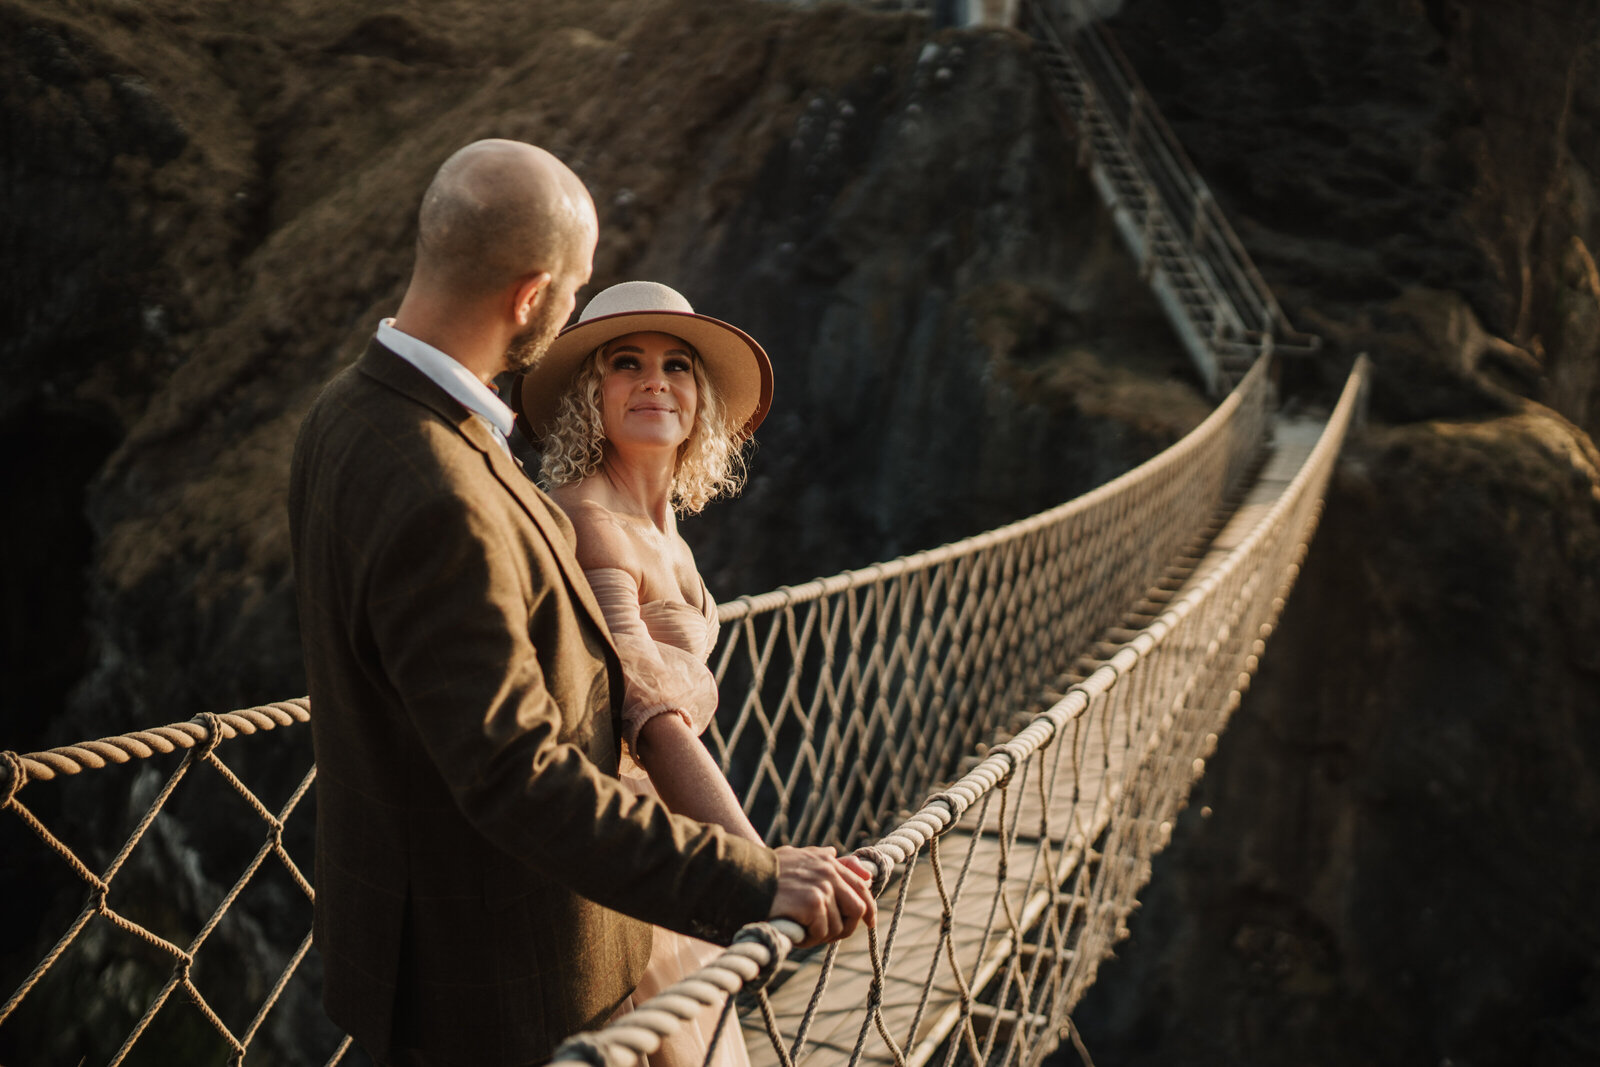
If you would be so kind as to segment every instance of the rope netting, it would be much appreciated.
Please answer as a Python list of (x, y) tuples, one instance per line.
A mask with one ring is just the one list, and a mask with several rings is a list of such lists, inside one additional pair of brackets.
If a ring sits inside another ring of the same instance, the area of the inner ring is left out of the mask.
[[(23, 1003), (75, 948), (80, 954), (62, 987), (52, 992), (51, 1011), (69, 1004), (77, 1017), (104, 1018), (95, 1001), (121, 985), (151, 989), (147, 1005), (108, 1062), (120, 1065), (171, 1004), (165, 1023), (170, 1036), (175, 1013), (196, 1013), (221, 1041), (231, 1062), (239, 1062), (311, 947), (309, 920), (314, 888), (284, 845), (284, 828), (313, 785), (314, 767), (305, 771), (284, 802), (272, 808), (223, 761), (218, 749), (224, 741), (310, 720), (309, 703), (304, 698), (223, 714), (203, 714), (190, 721), (31, 754), (0, 753), (4, 811), (13, 814), (86, 891), (84, 904), (0, 1009), (0, 1027), (14, 1019)], [(129, 873), (135, 848), (163, 835), (165, 815), (182, 782), (207, 772), (224, 783), (242, 803), (232, 814), (253, 814), (263, 832), (261, 842), (224, 893), (184, 918), (198, 921), (180, 934), (170, 900), (150, 899), (151, 886), (143, 873)], [(103, 864), (94, 864), (99, 842), (75, 850), (19, 797), (25, 786), (180, 753), (184, 756), (164, 778), (154, 766), (144, 766), (146, 787), (132, 794), (154, 793), (121, 846)], [(247, 891), (275, 882), (303, 901), (304, 935), (288, 952), (274, 984), (241, 1015), (232, 960), (213, 958), (202, 981), (199, 956)], [(44, 1045), (52, 1022), (30, 1020), (29, 1039)], [(33, 1048), (40, 1063), (49, 1058), (44, 1048)], [(129, 967), (143, 971), (142, 981), (127, 974)], [(215, 1006), (219, 989), (229, 1008)]]
[(1195, 431), (1145, 464), (1077, 499), (1006, 527), (894, 561), (720, 605), (724, 633), (712, 660), (721, 688), (722, 706), (706, 737), (758, 828), (764, 828), (769, 843), (831, 844), (848, 848), (883, 832), (1003, 721), (1021, 707), (1095, 635), (1120, 617), (1239, 483), (1263, 446), (1268, 386), (1265, 361)]
[(751, 1048), (755, 1063), (1036, 1064), (1063, 1039), (1075, 1039), (1069, 1014), (1115, 943), (1182, 806), (1254, 673), (1320, 518), (1323, 493), (1366, 382), (1365, 360), (1359, 362), (1331, 419), (1288, 486), (1233, 547), (1201, 568), (1163, 610), (1084, 675), (1063, 674), (1064, 692), (956, 781), (927, 795), (916, 812), (856, 854), (876, 872), (875, 891), (892, 891), (893, 908), (881, 911), (879, 927), (796, 967), (784, 958), (802, 931), (791, 923), (756, 924), (723, 956), (605, 1029), (571, 1037), (554, 1061), (629, 1066), (687, 1019), (753, 991), (767, 1041)]

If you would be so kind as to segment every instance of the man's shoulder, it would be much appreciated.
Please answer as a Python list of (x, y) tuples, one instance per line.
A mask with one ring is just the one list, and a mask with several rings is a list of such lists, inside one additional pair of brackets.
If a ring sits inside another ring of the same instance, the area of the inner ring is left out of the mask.
[(301, 426), (300, 441), (359, 442), (362, 448), (376, 453), (397, 449), (425, 452), (439, 449), (472, 448), (459, 431), (439, 410), (444, 405), (431, 403), (418, 394), (423, 388), (407, 392), (369, 373), (374, 356), (370, 353), (342, 370), (326, 384), (310, 408)]
[(434, 404), (371, 376), (359, 362), (340, 371), (322, 390), (303, 420), (294, 450), (292, 481), (313, 498), (363, 500), (389, 495), (391, 505), (406, 500), (473, 495), (476, 482), (486, 469), (480, 452)]
[(311, 406), (306, 419), (306, 426), (319, 427), (325, 424), (330, 427), (361, 426), (361, 419), (351, 424), (347, 417), (353, 413), (374, 417), (402, 417), (412, 409), (425, 410), (425, 405), (375, 377), (371, 372), (374, 366), (386, 352), (374, 345), (364, 355), (335, 374), (323, 387)]

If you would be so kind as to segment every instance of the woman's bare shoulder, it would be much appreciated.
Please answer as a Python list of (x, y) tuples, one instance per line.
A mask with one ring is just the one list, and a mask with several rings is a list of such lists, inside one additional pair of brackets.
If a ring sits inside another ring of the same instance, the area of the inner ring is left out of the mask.
[(577, 561), (586, 570), (605, 567), (622, 569), (639, 578), (641, 569), (639, 561), (640, 549), (629, 519), (615, 511), (594, 493), (585, 493), (581, 484), (557, 489), (551, 495), (568, 515), (574, 529)]

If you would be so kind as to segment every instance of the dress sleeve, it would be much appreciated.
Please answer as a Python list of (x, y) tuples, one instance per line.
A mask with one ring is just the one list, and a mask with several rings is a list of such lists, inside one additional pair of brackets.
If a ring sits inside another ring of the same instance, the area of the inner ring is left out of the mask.
[(622, 712), (624, 750), (619, 774), (636, 779), (647, 775), (637, 760), (637, 737), (644, 723), (663, 713), (677, 713), (696, 733), (703, 732), (715, 713), (719, 696), (714, 677), (703, 661), (677, 645), (656, 641), (642, 618), (638, 584), (631, 574), (619, 568), (601, 567), (585, 571), (613, 637), (623, 669), (625, 688)]

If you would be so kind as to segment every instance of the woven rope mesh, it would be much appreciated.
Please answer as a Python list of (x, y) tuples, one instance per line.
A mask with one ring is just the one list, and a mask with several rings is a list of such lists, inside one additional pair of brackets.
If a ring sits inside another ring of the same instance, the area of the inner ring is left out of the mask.
[[(0, 1010), (0, 1035), (29, 1062), (53, 1062), (69, 1054), (93, 1062), (170, 1062), (175, 1050), (220, 1062), (243, 1057), (309, 953), (312, 891), (307, 871), (285, 845), (284, 830), (305, 805), (315, 774), (305, 763), (286, 781), (278, 774), (249, 785), (230, 762), (240, 738), (308, 721), (307, 701), (297, 699), (25, 756), (5, 754), (5, 812), (34, 846), (11, 853), (29, 865), (35, 884), (53, 890), (57, 903), (40, 935), (48, 946), (25, 975), (6, 973), (17, 985)], [(53, 829), (26, 801), (36, 798), (42, 811), (58, 806), (55, 790), (109, 786), (100, 797), (126, 797), (131, 828), (118, 827), (116, 810), (102, 811), (88, 828), (70, 820)], [(178, 812), (194, 816), (197, 805), (228, 824), (228, 836), (196, 842)], [(302, 988), (295, 998), (302, 1008), (315, 1006)], [(338, 1033), (322, 1022), (335, 1043)]]
[(1087, 495), (1028, 520), (926, 553), (722, 606), (725, 632), (712, 661), (722, 690), (722, 707), (707, 739), (753, 819), (772, 844), (799, 842), (850, 847), (880, 834), (989, 735), (1005, 716), (1025, 706), (1041, 683), (1061, 671), (1092, 637), (1116, 620), (1215, 511), (1249, 466), (1262, 442), (1266, 380), (1263, 368), (1253, 374), (1201, 427), (1155, 460)]

